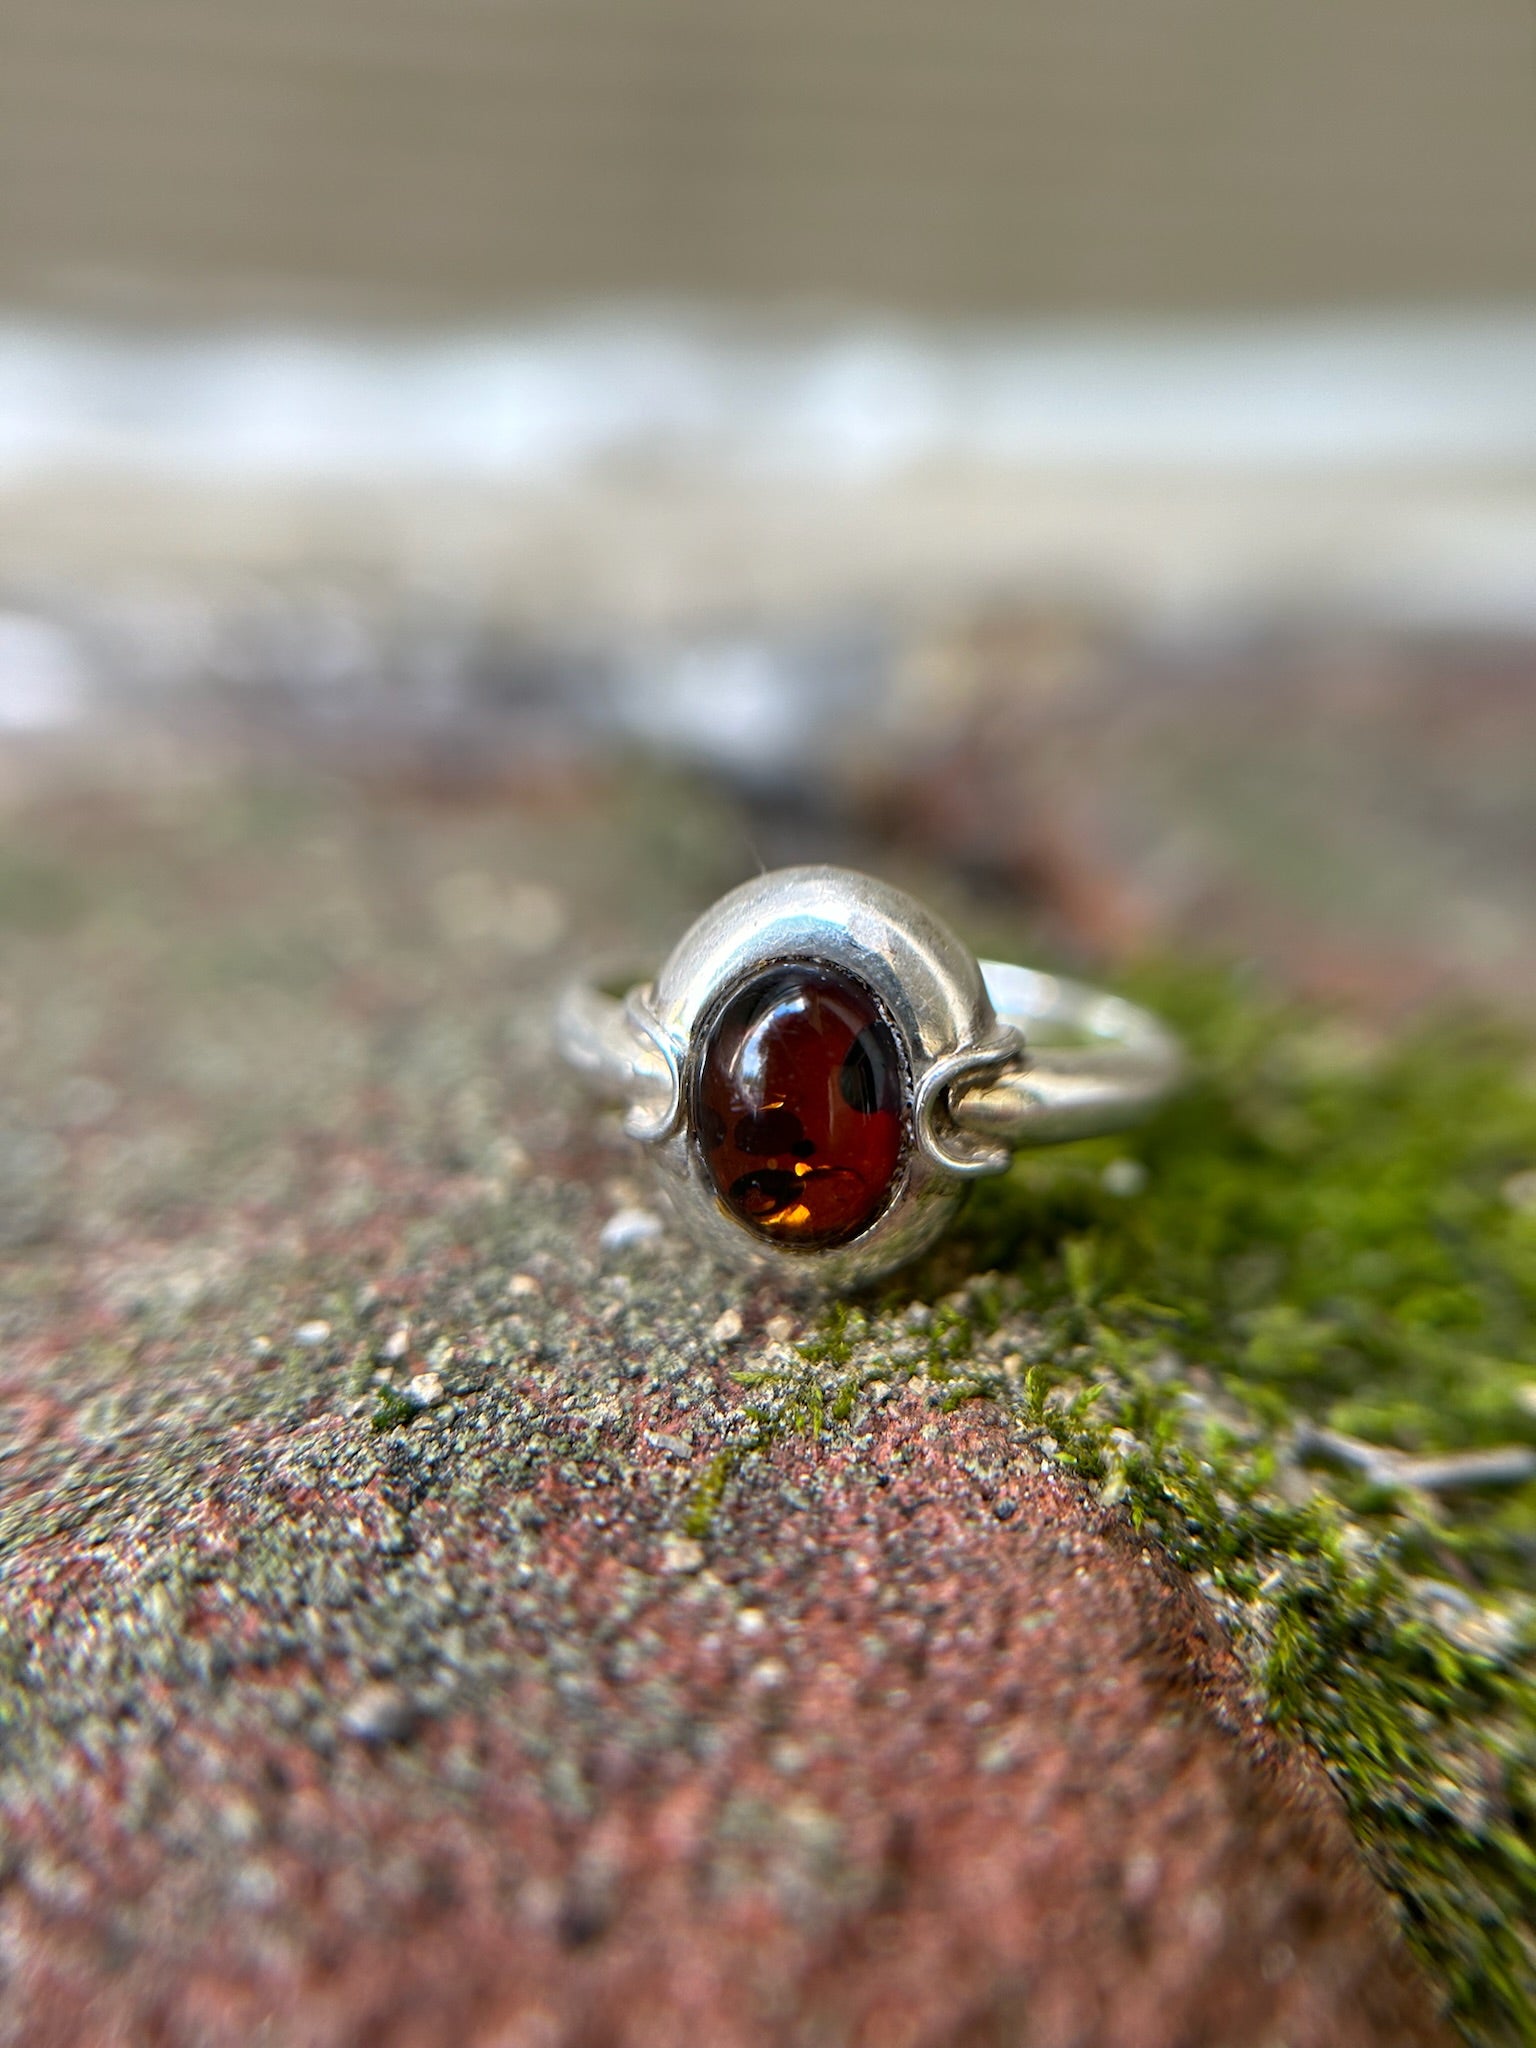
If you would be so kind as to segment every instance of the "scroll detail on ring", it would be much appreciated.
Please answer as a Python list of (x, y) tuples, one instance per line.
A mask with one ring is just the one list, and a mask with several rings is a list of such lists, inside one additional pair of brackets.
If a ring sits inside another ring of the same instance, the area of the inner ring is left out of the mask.
[(622, 1120), (626, 1135), (643, 1143), (658, 1143), (675, 1133), (682, 1115), (681, 1051), (649, 1006), (650, 986), (632, 988), (624, 1002), (624, 1020), (639, 1041), (660, 1058), (660, 1072), (648, 1058), (635, 1060), (635, 1078), (643, 1091), (627, 1106)]
[(952, 1173), (972, 1179), (1006, 1171), (1013, 1157), (1009, 1145), (964, 1129), (955, 1121), (951, 1106), (954, 1095), (968, 1084), (993, 1080), (1010, 1071), (1021, 1069), (1024, 1062), (1024, 1038), (1019, 1028), (999, 1021), (985, 1042), (960, 1049), (933, 1062), (918, 1083), (913, 1106), (916, 1141), (932, 1160)]

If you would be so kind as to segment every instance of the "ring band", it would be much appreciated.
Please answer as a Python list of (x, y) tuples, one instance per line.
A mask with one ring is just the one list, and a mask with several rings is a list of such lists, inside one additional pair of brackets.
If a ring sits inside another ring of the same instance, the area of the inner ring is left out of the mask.
[(903, 891), (848, 869), (806, 866), (769, 873), (727, 894), (688, 931), (655, 978), (618, 996), (589, 978), (568, 987), (556, 1012), (557, 1047), (594, 1093), (624, 1106), (626, 1131), (648, 1149), (674, 1205), (701, 1241), (739, 1261), (815, 1275), (832, 1286), (858, 1285), (912, 1258), (945, 1228), (971, 1179), (1006, 1168), (1015, 1149), (1105, 1134), (1141, 1121), (1177, 1086), (1185, 1064), (1176, 1038), (1153, 1015), (1123, 999), (1059, 976), (974, 957), (948, 928)]

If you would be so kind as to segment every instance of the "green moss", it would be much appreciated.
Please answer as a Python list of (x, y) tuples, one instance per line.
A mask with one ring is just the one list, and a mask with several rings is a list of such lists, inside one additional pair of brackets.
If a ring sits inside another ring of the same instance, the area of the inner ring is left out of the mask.
[(762, 1450), (783, 1434), (821, 1435), (828, 1423), (846, 1422), (869, 1372), (850, 1369), (857, 1341), (867, 1334), (868, 1320), (862, 1309), (839, 1303), (833, 1308), (822, 1331), (783, 1354), (785, 1363), (749, 1369), (736, 1374), (737, 1383), (760, 1397), (746, 1411), (754, 1426), (752, 1432), (716, 1454), (693, 1491), (682, 1522), (685, 1533), (699, 1540), (707, 1536), (732, 1478), (744, 1459)]
[(744, 1454), (733, 1447), (722, 1450), (713, 1457), (693, 1492), (683, 1519), (684, 1533), (693, 1538), (702, 1539), (707, 1536), (724, 1493)]
[(1160, 1121), (1135, 1138), (1021, 1157), (1007, 1177), (980, 1190), (961, 1235), (917, 1279), (931, 1297), (959, 1272), (987, 1274), (913, 1315), (910, 1278), (861, 1309), (839, 1308), (776, 1388), (759, 1427), (815, 1427), (862, 1382), (894, 1373), (927, 1375), (942, 1406), (981, 1396), (1007, 1404), (1034, 1445), (1079, 1473), (1198, 1577), (1225, 1616), (1275, 1722), (1312, 1743), (1341, 1790), (1368, 1858), (1398, 1899), (1409, 1940), (1447, 1988), (1468, 2039), (1536, 2041), (1536, 1631), (1525, 1593), (1536, 1552), (1536, 1485), (1458, 1496), (1308, 1470), (1294, 1428), (1302, 1418), (1400, 1454), (1446, 1453), (1536, 1439), (1536, 1211), (1525, 1176), (1536, 1163), (1536, 1069), (1527, 1044), (1467, 1021), (1381, 1044), (1314, 1016), (1277, 1010), (1222, 979), (1149, 979), (1140, 991), (1181, 1022), (1197, 1053), (1200, 1079)]
[(397, 1428), (410, 1426), (419, 1413), (417, 1406), (389, 1385), (381, 1385), (378, 1391), (375, 1406), (370, 1419), (370, 1426), (375, 1433), (382, 1433)]

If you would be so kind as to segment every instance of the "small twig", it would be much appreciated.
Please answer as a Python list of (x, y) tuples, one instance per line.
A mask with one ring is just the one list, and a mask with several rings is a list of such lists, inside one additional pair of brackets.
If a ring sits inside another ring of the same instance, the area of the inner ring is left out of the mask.
[(1409, 1489), (1435, 1494), (1515, 1486), (1536, 1478), (1536, 1448), (1514, 1445), (1433, 1456), (1411, 1456), (1305, 1422), (1297, 1424), (1292, 1441), (1298, 1458), (1333, 1465), (1356, 1473), (1370, 1483), (1393, 1489)]
[(1406, 1482), (1426, 1492), (1446, 1492), (1515, 1486), (1536, 1478), (1536, 1450), (1526, 1446), (1510, 1445), (1478, 1451), (1402, 1460), (1398, 1468)]

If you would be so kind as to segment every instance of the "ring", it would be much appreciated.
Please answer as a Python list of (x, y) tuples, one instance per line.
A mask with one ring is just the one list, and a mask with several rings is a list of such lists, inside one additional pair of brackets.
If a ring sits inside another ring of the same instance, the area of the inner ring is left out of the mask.
[(976, 958), (944, 924), (903, 891), (852, 870), (810, 865), (768, 873), (726, 894), (689, 929), (653, 980), (617, 993), (613, 981), (580, 980), (565, 991), (556, 1016), (558, 1050), (598, 1095), (624, 1106), (624, 1129), (648, 1150), (678, 1215), (702, 1243), (738, 1262), (813, 1275), (833, 1287), (857, 1286), (912, 1259), (944, 1230), (974, 1178), (1007, 1169), (1014, 1150), (1103, 1134), (1139, 1122), (1178, 1084), (1184, 1064), (1177, 1040), (1153, 1015), (1125, 1000), (1055, 975)]

